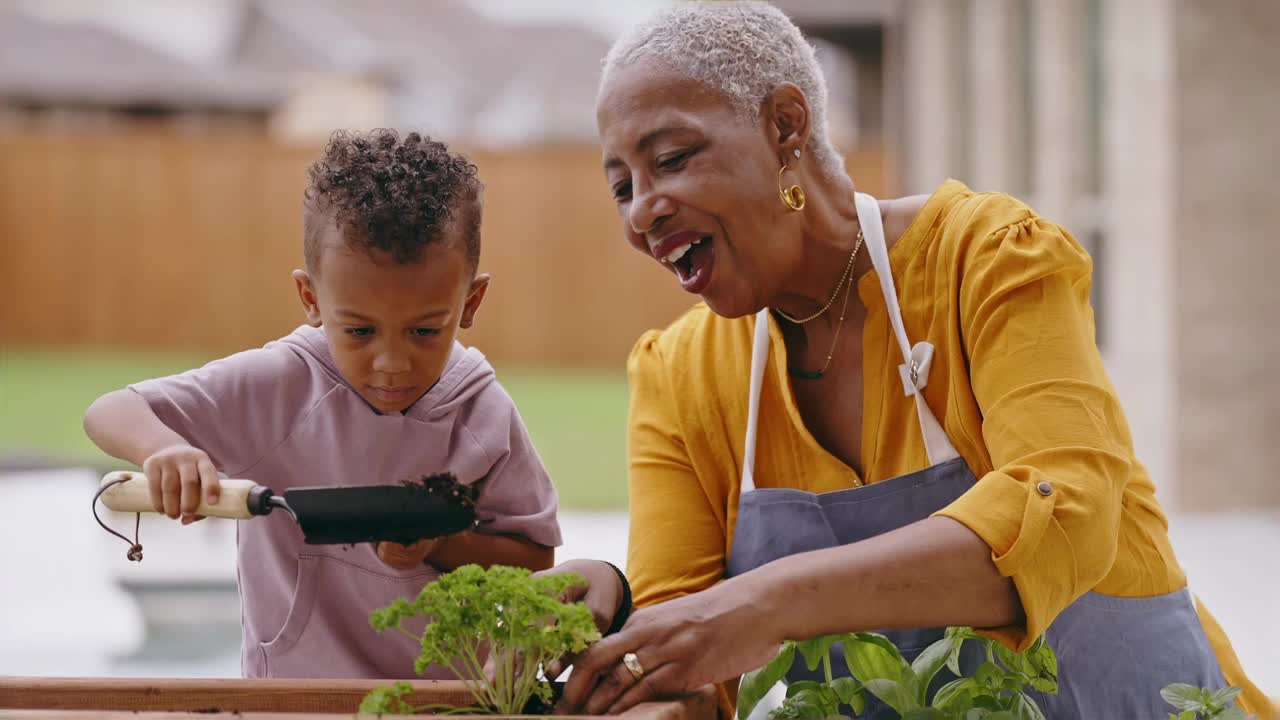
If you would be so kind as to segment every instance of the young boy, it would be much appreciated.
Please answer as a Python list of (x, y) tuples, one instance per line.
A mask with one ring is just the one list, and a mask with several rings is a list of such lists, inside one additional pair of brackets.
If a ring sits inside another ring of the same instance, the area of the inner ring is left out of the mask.
[[(444, 471), (480, 488), (476, 530), (407, 546), (386, 543), (351, 547), (306, 545), (296, 524), (282, 512), (243, 522), (238, 527), (238, 578), (242, 601), (242, 672), (247, 677), (412, 677), (420, 647), (403, 633), (377, 634), (369, 624), (369, 612), (399, 597), (413, 597), (441, 571), (470, 563), (549, 568), (559, 539), (555, 491), (514, 406), (481, 353), (455, 342), (457, 330), (471, 326), (490, 277), (476, 272), (480, 249), (481, 188), (474, 165), (431, 139), (382, 130), (367, 134), (336, 133), (310, 173), (304, 208), (305, 269), (292, 273), (308, 323), (282, 339), (174, 376), (142, 382), (99, 398), (86, 412), (85, 431), (102, 450), (144, 468), (156, 510), (191, 523), (202, 494), (216, 501), (219, 475), (255, 480), (279, 493), (294, 486), (384, 484)], [(447, 668), (431, 667), (425, 677), (451, 678)]]

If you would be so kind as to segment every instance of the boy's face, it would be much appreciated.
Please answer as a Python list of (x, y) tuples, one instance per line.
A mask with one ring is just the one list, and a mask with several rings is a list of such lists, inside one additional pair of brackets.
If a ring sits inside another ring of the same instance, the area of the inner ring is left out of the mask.
[(323, 231), (317, 278), (300, 269), (293, 273), (309, 322), (324, 329), (335, 364), (346, 379), (372, 407), (382, 413), (402, 412), (410, 407), (437, 382), (445, 368), (458, 328), (470, 327), (488, 284), (488, 275), (474, 276), (460, 237), (426, 245), (417, 261), (399, 265), (386, 253), (349, 248), (332, 222)]

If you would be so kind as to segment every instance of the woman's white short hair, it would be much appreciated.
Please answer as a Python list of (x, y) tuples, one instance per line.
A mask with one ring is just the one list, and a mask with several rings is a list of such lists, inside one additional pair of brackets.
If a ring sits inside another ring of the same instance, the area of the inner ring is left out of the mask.
[(614, 69), (651, 57), (725, 95), (746, 119), (758, 120), (764, 99), (779, 85), (789, 81), (801, 89), (809, 101), (811, 130), (806, 149), (830, 178), (848, 180), (841, 156), (829, 139), (827, 119), (827, 85), (813, 49), (793, 22), (780, 10), (765, 2), (735, 2), (719, 0), (707, 2), (684, 2), (661, 11), (652, 18), (627, 30), (613, 45), (604, 60), (601, 87)]

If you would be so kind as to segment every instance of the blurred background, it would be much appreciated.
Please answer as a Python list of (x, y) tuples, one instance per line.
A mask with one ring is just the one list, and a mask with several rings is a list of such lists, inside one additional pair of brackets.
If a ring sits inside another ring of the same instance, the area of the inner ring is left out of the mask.
[[(667, 274), (626, 247), (599, 164), (593, 106), (601, 58), (620, 30), (666, 4), (660, 0), (0, 0), (0, 674), (238, 676), (238, 624), (232, 523), (142, 522), (146, 563), (127, 563), (124, 544), (93, 524), (88, 501), (101, 473), (119, 467), (82, 436), (81, 413), (96, 396), (137, 379), (176, 372), (286, 334), (303, 320), (288, 273), (300, 265), (302, 173), (334, 128), (425, 130), (471, 155), (487, 185), (482, 266), (496, 278), (476, 327), (462, 338), (485, 351), (515, 398), (560, 489), (567, 545), (558, 557), (594, 556), (621, 562), (626, 549), (624, 357), (642, 330), (665, 325), (692, 302)], [(778, 0), (816, 44), (830, 85), (832, 130), (860, 190), (882, 196), (930, 191), (947, 177), (1015, 194), (1072, 230), (1093, 254), (1100, 345), (1171, 520), (1171, 533), (1194, 586), (1229, 632), (1247, 669), (1271, 694), (1280, 694), (1280, 477), (1280, 380), (1280, 294), (1274, 276), (1280, 266), (1280, 92), (1280, 2), (1254, 0)], [(124, 529), (133, 518), (107, 516)]]

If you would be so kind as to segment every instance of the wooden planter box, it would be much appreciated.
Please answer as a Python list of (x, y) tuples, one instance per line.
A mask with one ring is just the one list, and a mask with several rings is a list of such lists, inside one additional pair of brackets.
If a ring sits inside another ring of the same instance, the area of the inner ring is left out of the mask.
[[(299, 713), (320, 718), (327, 716), (350, 717), (356, 713), (361, 699), (372, 688), (390, 685), (390, 681), (358, 680), (137, 679), (119, 678), (0, 678), (0, 720), (205, 720), (214, 713), (234, 713), (247, 716), (245, 720), (267, 720), (271, 715), (287, 714), (287, 720), (300, 720)], [(717, 715), (717, 695), (710, 685), (683, 699), (638, 705), (622, 716), (639, 720), (714, 720)], [(474, 702), (461, 681), (417, 681), (410, 681), (416, 691), (408, 700), (415, 705), (436, 704), (467, 706)], [(458, 717), (477, 718), (484, 716), (468, 715)]]

